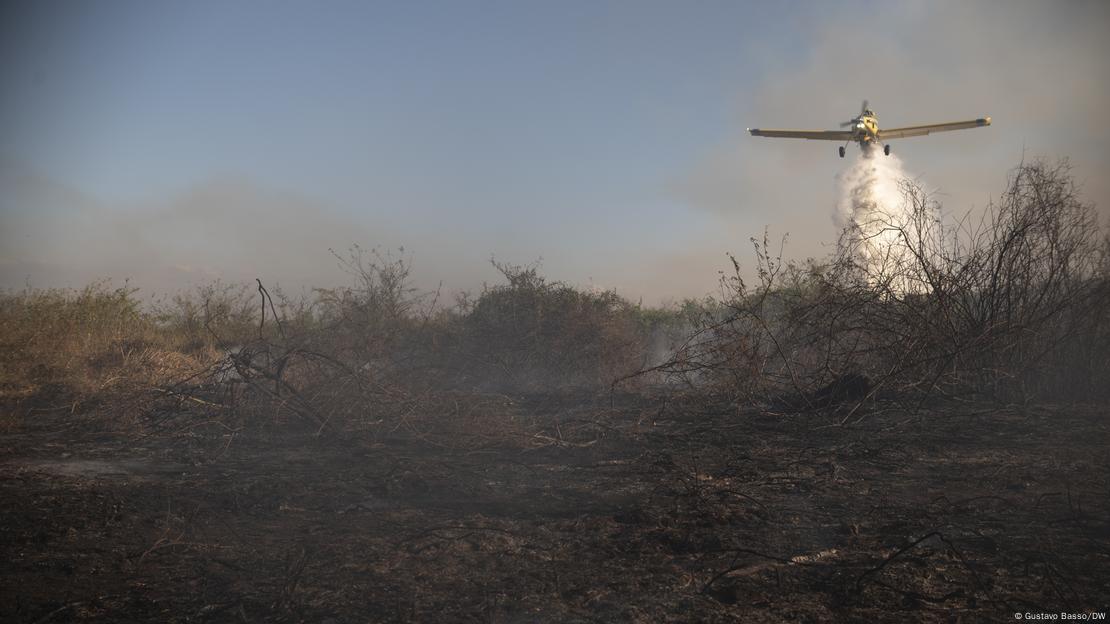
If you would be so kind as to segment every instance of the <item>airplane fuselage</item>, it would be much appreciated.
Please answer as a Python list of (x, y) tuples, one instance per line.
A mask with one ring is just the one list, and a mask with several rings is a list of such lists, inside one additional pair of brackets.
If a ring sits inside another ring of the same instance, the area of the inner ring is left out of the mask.
[(870, 147), (872, 143), (879, 143), (879, 129), (876, 117), (872, 114), (865, 114), (854, 120), (853, 129), (853, 140), (858, 143), (862, 148), (866, 149)]

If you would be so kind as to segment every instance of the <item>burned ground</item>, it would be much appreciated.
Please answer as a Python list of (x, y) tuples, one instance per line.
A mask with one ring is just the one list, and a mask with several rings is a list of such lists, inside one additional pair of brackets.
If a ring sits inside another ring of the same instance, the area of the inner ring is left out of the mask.
[(152, 415), (145, 435), (114, 433), (49, 414), (4, 438), (0, 486), (3, 491), (0, 619), (8, 621), (307, 621), (657, 622), (714, 621), (1007, 621), (1013, 612), (1106, 610), (1110, 572), (1110, 439), (1104, 407), (926, 407), (916, 410), (879, 403), (844, 418), (832, 413), (777, 414), (686, 395), (641, 393), (616, 395), (580, 393), (485, 397), (474, 407), (504, 427), (463, 439), (448, 422), (475, 415), (447, 409), (412, 426), (317, 433), (315, 427), (265, 423), (235, 431), (218, 421), (203, 422), (184, 413)]

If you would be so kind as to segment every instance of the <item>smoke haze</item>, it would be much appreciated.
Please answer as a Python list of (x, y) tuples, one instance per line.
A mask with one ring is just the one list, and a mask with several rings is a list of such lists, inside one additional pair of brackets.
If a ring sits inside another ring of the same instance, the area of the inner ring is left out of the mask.
[(0, 287), (78, 286), (95, 277), (129, 278), (143, 288), (169, 289), (210, 279), (241, 280), (259, 276), (291, 287), (343, 281), (329, 249), (406, 247), (421, 288), (472, 289), (499, 278), (488, 259), (526, 265), (542, 258), (546, 276), (581, 286), (595, 285), (650, 302), (712, 293), (729, 251), (747, 260), (748, 238), (768, 228), (774, 237), (789, 233), (788, 257), (825, 257), (836, 239), (844, 180), (858, 176), (829, 143), (750, 138), (744, 127), (833, 128), (869, 97), (884, 127), (992, 116), (995, 126), (895, 142), (894, 148), (938, 194), (946, 212), (960, 215), (986, 205), (1022, 157), (1071, 158), (1083, 193), (1105, 215), (1110, 207), (1110, 127), (1103, 121), (1110, 102), (1110, 5), (1104, 2), (871, 2), (707, 5), (584, 3), (419, 6), (354, 3), (326, 10), (303, 3), (84, 3), (66, 10), (47, 2), (2, 4), (0, 25)]

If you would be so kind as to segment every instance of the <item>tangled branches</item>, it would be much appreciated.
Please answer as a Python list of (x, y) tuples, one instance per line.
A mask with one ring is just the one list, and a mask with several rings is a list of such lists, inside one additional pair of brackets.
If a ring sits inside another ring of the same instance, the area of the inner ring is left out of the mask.
[(903, 182), (904, 218), (886, 217), (880, 228), (868, 223), (866, 232), (882, 231), (890, 244), (880, 254), (858, 223), (844, 229), (835, 255), (826, 263), (793, 264), (768, 249), (768, 239), (754, 240), (759, 285), (747, 286), (734, 259), (736, 273), (724, 280), (721, 306), (706, 310), (698, 331), (663, 369), (688, 381), (705, 382), (749, 398), (768, 400), (790, 391), (805, 398), (817, 387), (847, 374), (862, 373), (877, 381), (886, 395), (943, 395), (954, 398), (978, 396), (1021, 401), (1037, 398), (1099, 398), (1110, 386), (1110, 274), (1107, 261), (1108, 239), (1101, 237), (1093, 208), (1079, 200), (1066, 162), (1053, 166), (1034, 161), (1015, 168), (1004, 195), (974, 225), (968, 218), (948, 228), (939, 217), (939, 206), (915, 183)]

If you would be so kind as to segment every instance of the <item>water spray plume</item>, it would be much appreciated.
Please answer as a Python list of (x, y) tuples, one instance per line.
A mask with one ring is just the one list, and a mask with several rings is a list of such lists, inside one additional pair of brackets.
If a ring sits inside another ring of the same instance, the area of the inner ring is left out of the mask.
[[(913, 261), (913, 255), (904, 237), (914, 221), (913, 206), (907, 201), (903, 191), (903, 183), (910, 179), (898, 157), (884, 155), (880, 149), (864, 150), (849, 169), (838, 175), (840, 198), (833, 220), (839, 228), (848, 232), (847, 243), (860, 258), (871, 280), (884, 280), (890, 272)], [(908, 287), (904, 284), (895, 289), (904, 292)]]

